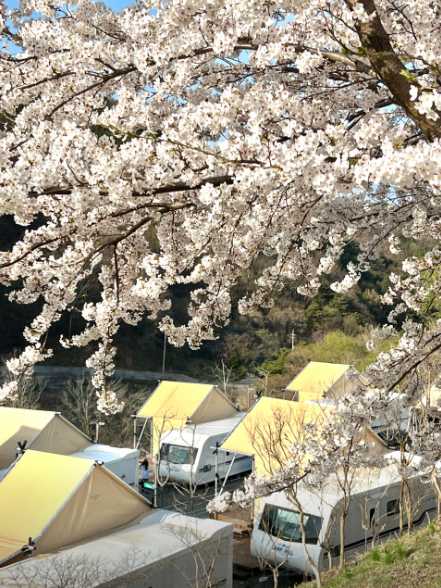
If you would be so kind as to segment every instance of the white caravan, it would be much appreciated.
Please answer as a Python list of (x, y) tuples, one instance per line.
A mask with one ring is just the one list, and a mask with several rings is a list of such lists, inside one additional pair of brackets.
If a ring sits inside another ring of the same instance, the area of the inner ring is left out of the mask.
[[(285, 492), (275, 493), (262, 500), (260, 512), (255, 518), (251, 541), (251, 553), (256, 557), (268, 562), (279, 564), (307, 575), (313, 575), (312, 561), (316, 568), (323, 570), (337, 563), (340, 551), (339, 523), (343, 500), (343, 495), (333, 474), (320, 491), (307, 489), (299, 485), (297, 496), (301, 509), (296, 507)], [(345, 529), (345, 557), (349, 559), (364, 551), (372, 544), (392, 536), (399, 530), (401, 477), (398, 472), (399, 452), (388, 454), (391, 464), (381, 468), (366, 468), (354, 481)], [(414, 526), (426, 523), (436, 515), (437, 501), (431, 485), (418, 473), (408, 479), (412, 498), (412, 521)], [(301, 516), (299, 510), (303, 510), (303, 523), (306, 541), (302, 542)], [(407, 518), (403, 512), (405, 527), (407, 527)]]
[(195, 486), (214, 482), (217, 474), (219, 479), (249, 472), (252, 468), (252, 459), (247, 456), (236, 456), (235, 454), (217, 449), (243, 418), (244, 412), (235, 416), (230, 418), (194, 425), (187, 425), (180, 429), (174, 429), (161, 437), (159, 466), (159, 475), (161, 480), (181, 483)]
[(100, 444), (93, 444), (78, 452), (72, 454), (72, 456), (91, 460), (103, 463), (107, 469), (111, 471), (129, 485), (136, 488), (138, 483), (138, 470), (139, 450), (128, 448), (121, 448)]

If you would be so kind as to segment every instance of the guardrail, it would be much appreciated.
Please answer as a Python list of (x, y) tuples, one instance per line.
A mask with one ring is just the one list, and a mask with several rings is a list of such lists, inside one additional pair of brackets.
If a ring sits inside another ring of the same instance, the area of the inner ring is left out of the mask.
[[(197, 382), (197, 380), (184, 374), (172, 372), (165, 373), (153, 371), (143, 371), (119, 369), (114, 372), (115, 379), (119, 379), (125, 381), (155, 381), (163, 379), (190, 382)], [(47, 378), (69, 378), (78, 379), (92, 374), (92, 370), (89, 368), (64, 366), (52, 366), (35, 366), (33, 371), (35, 376)]]

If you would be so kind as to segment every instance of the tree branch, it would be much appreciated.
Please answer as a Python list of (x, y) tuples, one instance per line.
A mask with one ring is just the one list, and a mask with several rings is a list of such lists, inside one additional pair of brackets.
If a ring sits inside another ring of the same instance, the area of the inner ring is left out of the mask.
[[(394, 50), (389, 37), (378, 14), (377, 8), (374, 0), (344, 0), (351, 10), (358, 4), (362, 5), (366, 12), (371, 17), (368, 22), (357, 22), (356, 28), (360, 41), (373, 68), (392, 94), (397, 104), (401, 106), (421, 130), (425, 137), (430, 141), (441, 137), (441, 127), (437, 121), (430, 120), (418, 111), (415, 104), (410, 98), (411, 83), (406, 76), (406, 67)], [(418, 86), (417, 81), (413, 84)]]

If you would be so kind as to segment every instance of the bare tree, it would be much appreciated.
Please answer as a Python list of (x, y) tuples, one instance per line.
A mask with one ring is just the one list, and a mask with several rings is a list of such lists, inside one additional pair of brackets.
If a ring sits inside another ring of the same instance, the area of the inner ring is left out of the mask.
[(229, 388), (232, 378), (234, 370), (229, 366), (227, 364), (223, 357), (214, 365), (212, 370), (213, 376), (218, 384), (219, 383), (221, 388), (226, 396), (229, 396)]
[[(385, 528), (384, 519), (387, 513), (371, 517), (372, 504), (369, 499), (365, 497), (360, 505), (361, 515), (361, 525), (365, 535), (364, 539), (365, 543), (365, 551), (368, 551), (368, 545), (369, 535), (371, 535), (370, 540), (371, 547), (374, 547), (377, 538)], [(380, 503), (382, 499), (387, 493), (389, 487), (385, 487), (382, 493), (377, 498), (374, 508), (374, 512), (378, 513)]]
[(297, 485), (296, 483), (295, 485), (287, 490), (288, 499), (294, 504), (299, 514), (299, 519), (302, 543), (307, 560), (310, 567), (313, 571), (314, 576), (317, 588), (321, 588), (322, 583), (320, 570), (317, 564), (316, 564), (309, 551), (307, 542), (305, 518), (305, 510), (298, 496)]
[[(60, 407), (64, 415), (90, 437), (95, 438), (99, 428), (98, 422), (105, 422), (107, 431), (104, 436), (107, 442), (115, 444), (127, 442), (130, 434), (127, 428), (127, 414), (132, 408), (131, 404), (121, 413), (109, 416), (105, 416), (97, 411), (96, 404), (96, 391), (89, 376), (83, 376), (78, 379), (69, 380), (64, 387), (63, 392), (60, 398)], [(113, 381), (108, 384), (107, 388), (116, 394), (120, 398), (125, 400), (129, 397), (127, 385), (120, 381)]]
[[(412, 441), (412, 445), (407, 448), (407, 452), (399, 452), (402, 456), (401, 463), (402, 474), (403, 478), (408, 474), (408, 470), (415, 466), (412, 462), (416, 459), (421, 460), (417, 465), (421, 472), (425, 472), (432, 485), (437, 501), (437, 514), (438, 520), (441, 520), (441, 486), (440, 475), (441, 445), (440, 414), (438, 409), (434, 410), (424, 403), (413, 410), (411, 422), (410, 437)], [(402, 529), (404, 522), (400, 520), (400, 528)], [(413, 498), (408, 490), (409, 498)]]
[(74, 588), (91, 588), (106, 578), (105, 567), (100, 559), (96, 558), (81, 556), (74, 556), (63, 553), (56, 557), (52, 557), (34, 562), (28, 561), (17, 564), (8, 568), (8, 574), (11, 581), (22, 588)]
[(60, 404), (62, 411), (67, 418), (72, 421), (85, 433), (89, 436), (93, 436), (92, 424), (96, 418), (96, 393), (89, 377), (84, 376), (78, 379), (68, 381), (65, 386), (62, 394), (60, 398)]
[[(338, 412), (335, 405), (287, 403), (286, 410), (275, 410), (266, 420), (261, 418), (247, 425), (247, 432), (254, 452), (255, 470), (248, 495), (251, 505), (256, 498), (283, 491), (299, 515), (299, 526), (305, 557), (316, 579), (316, 585), (321, 586), (320, 570), (309, 553), (305, 530), (306, 513), (299, 493), (301, 489), (317, 491), (332, 478), (341, 496), (341, 507), (337, 518), (339, 541), (339, 566), (343, 567), (345, 563), (345, 538), (347, 521), (354, 483), (361, 468), (381, 466), (381, 456), (388, 450), (366, 426), (366, 417), (360, 418), (356, 404), (349, 402), (344, 411)], [(233, 494), (230, 501), (247, 504), (247, 489), (244, 494)], [(225, 509), (229, 502), (220, 497), (212, 507)]]
[(162, 528), (165, 533), (168, 529), (171, 536), (181, 542), (188, 552), (192, 565), (182, 566), (167, 558), (162, 561), (156, 560), (151, 568), (152, 559), (150, 551), (134, 547), (117, 554), (116, 560), (110, 554), (107, 558), (71, 554), (65, 551), (39, 560), (26, 560), (7, 568), (7, 585), (23, 588), (90, 588), (109, 584), (115, 587), (125, 575), (135, 575), (137, 581), (142, 581), (147, 587), (150, 580), (159, 573), (167, 574), (167, 566), (172, 565), (179, 573), (181, 581), (180, 586), (188, 586), (188, 588), (212, 588), (216, 579), (216, 564), (223, 553), (224, 547), (221, 538), (209, 539), (195, 527), (182, 527), (164, 524)]
[[(306, 438), (314, 429), (318, 429), (322, 426), (325, 415), (322, 410), (316, 411), (313, 422), (309, 422), (309, 428), (305, 427), (307, 419), (305, 412), (296, 410), (299, 405), (295, 404), (292, 410), (286, 410), (278, 409), (273, 412), (270, 419), (252, 423), (247, 431), (255, 451), (255, 457), (259, 462), (259, 469), (264, 471), (266, 475), (272, 476), (278, 472), (284, 470), (291, 461), (301, 462), (307, 460), (304, 451)], [(313, 559), (308, 549), (305, 524), (305, 512), (302, 504), (298, 496), (298, 484), (296, 480), (286, 486), (285, 493), (288, 499), (294, 506), (299, 514), (299, 525), (302, 545), (309, 565), (314, 575), (317, 587), (321, 587), (321, 578), (320, 571)], [(277, 562), (277, 558), (265, 556), (261, 554), (258, 559), (265, 565), (271, 569), (274, 583), (277, 586), (279, 570), (287, 561)], [(277, 537), (269, 536), (274, 544), (274, 554), (276, 554)], [(318, 431), (314, 431), (315, 436)]]
[[(179, 427), (175, 427), (175, 442), (187, 450), (184, 455), (186, 461), (185, 465), (189, 467), (187, 481), (179, 481), (171, 475), (171, 469), (173, 462), (170, 463), (168, 455), (162, 449), (159, 453), (155, 470), (156, 480), (159, 488), (163, 488), (167, 486), (173, 497), (173, 509), (179, 512), (192, 513), (196, 511), (205, 511), (206, 507), (211, 499), (213, 492), (213, 487), (208, 483), (202, 482), (194, 467), (197, 453), (197, 447), (196, 424), (188, 423)], [(167, 428), (165, 432), (171, 430)]]

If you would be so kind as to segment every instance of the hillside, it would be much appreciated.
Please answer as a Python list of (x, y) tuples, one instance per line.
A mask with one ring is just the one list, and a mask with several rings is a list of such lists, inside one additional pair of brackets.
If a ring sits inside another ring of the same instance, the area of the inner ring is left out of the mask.
[[(291, 348), (294, 332), (296, 345), (307, 345), (320, 340), (328, 333), (338, 331), (349, 337), (359, 337), (368, 326), (385, 323), (388, 311), (380, 302), (380, 295), (386, 288), (385, 277), (392, 269), (398, 267), (399, 261), (386, 254), (375, 262), (349, 294), (337, 294), (329, 288), (330, 282), (341, 277), (343, 269), (357, 252), (354, 246), (349, 246), (340, 260), (340, 265), (314, 298), (306, 299), (297, 294), (294, 283), (288, 286), (271, 309), (259, 311), (248, 317), (240, 316), (235, 308), (230, 323), (218, 332), (218, 340), (206, 343), (197, 351), (185, 347), (177, 349), (167, 345), (166, 365), (167, 371), (182, 372), (202, 380), (213, 380), (214, 372), (223, 360), (232, 380), (238, 380), (249, 374), (260, 374), (262, 370), (271, 375), (285, 372), (286, 357), (280, 357), (280, 350)], [(163, 337), (152, 321), (144, 320), (135, 327), (122, 326), (117, 336), (118, 352), (116, 363), (120, 369), (161, 371), (163, 355)], [(0, 315), (2, 322), (2, 336), (0, 342), (0, 358), (24, 346), (22, 334), (23, 328), (38, 313), (39, 303), (20, 306), (7, 300), (7, 288), (0, 287)], [(49, 333), (48, 344), (55, 347), (54, 365), (82, 366), (91, 349), (67, 351), (57, 347), (57, 339), (61, 333), (69, 336), (78, 332), (84, 325), (78, 306), (74, 305), (70, 313), (63, 315), (58, 323)], [(23, 231), (10, 217), (1, 217), (0, 222), (0, 250), (9, 249)], [(175, 302), (174, 317), (178, 323), (187, 320), (188, 290), (176, 287), (173, 292)], [(258, 267), (253, 275), (246, 275), (234, 293), (236, 300), (249, 291), (258, 272)], [(302, 346), (302, 360), (296, 361), (286, 373), (287, 378), (304, 365), (309, 358), (310, 352)], [(87, 295), (92, 301), (98, 297), (97, 283), (84, 284), (82, 296)], [(347, 360), (336, 353), (328, 361), (340, 361)], [(317, 357), (317, 349), (310, 351)], [(271, 366), (264, 363), (276, 361)]]
[[(428, 527), (387, 543), (370, 551), (356, 563), (348, 566), (343, 572), (339, 573), (332, 572), (323, 576), (323, 588), (415, 588), (439, 588), (441, 584), (441, 529), (438, 523), (431, 522)], [(303, 583), (300, 588), (314, 588), (315, 582)]]

